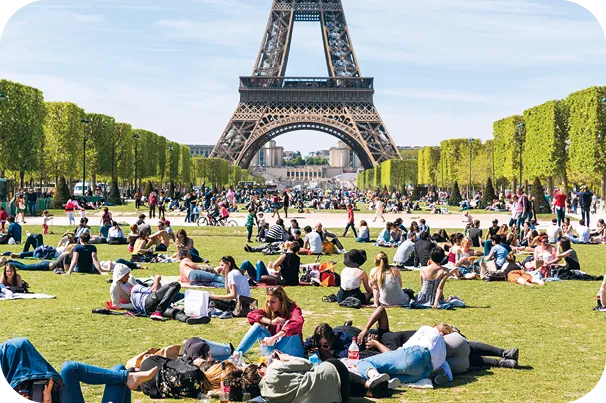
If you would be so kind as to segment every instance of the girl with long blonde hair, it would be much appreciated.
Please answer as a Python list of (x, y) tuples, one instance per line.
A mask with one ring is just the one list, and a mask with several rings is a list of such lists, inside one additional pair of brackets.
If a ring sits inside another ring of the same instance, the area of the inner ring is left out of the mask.
[(370, 275), (370, 284), (373, 289), (374, 306), (377, 307), (380, 305), (408, 305), (410, 298), (402, 289), (402, 282), (399, 270), (389, 264), (387, 255), (383, 252), (380, 252), (376, 255), (375, 262), (376, 267), (371, 270)]

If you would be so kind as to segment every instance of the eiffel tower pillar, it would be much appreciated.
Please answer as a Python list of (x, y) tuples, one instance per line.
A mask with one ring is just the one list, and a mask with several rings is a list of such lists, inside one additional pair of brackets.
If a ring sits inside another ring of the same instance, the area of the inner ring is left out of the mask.
[[(240, 103), (210, 156), (225, 159), (244, 168), (248, 167), (252, 159), (265, 143), (282, 134), (298, 130), (313, 130), (325, 132), (345, 142), (359, 157), (364, 168), (370, 168), (390, 158), (400, 158), (397, 148), (385, 126), (374, 104), (374, 79), (361, 76), (342, 6), (341, 0), (274, 0), (261, 46), (252, 76), (240, 78)], [(284, 77), (287, 64), (294, 23), (299, 21), (320, 23), (328, 73), (327, 78), (295, 77)]]

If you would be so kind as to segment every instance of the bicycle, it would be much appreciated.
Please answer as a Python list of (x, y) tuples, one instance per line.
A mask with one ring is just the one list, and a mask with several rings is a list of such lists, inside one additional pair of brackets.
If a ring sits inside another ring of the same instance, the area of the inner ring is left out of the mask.
[(225, 220), (218, 220), (214, 218), (207, 213), (206, 216), (201, 216), (203, 217), (198, 218), (197, 223), (198, 226), (228, 226), (233, 227), (238, 226), (238, 224), (235, 220), (231, 219)]

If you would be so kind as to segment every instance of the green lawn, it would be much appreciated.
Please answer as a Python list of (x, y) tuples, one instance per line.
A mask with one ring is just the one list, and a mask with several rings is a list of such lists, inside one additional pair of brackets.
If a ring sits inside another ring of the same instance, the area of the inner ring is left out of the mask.
[[(603, 371), (606, 354), (604, 339), (606, 314), (592, 311), (599, 282), (573, 282), (551, 283), (542, 288), (524, 287), (507, 283), (491, 283), (452, 280), (446, 286), (444, 293), (461, 297), (470, 307), (453, 311), (415, 310), (392, 308), (388, 310), (392, 329), (405, 330), (444, 321), (458, 326), (468, 339), (481, 341), (506, 348), (519, 347), (521, 370), (495, 369), (458, 376), (452, 384), (427, 391), (405, 390), (387, 402), (411, 401), (522, 402), (568, 402), (583, 396), (595, 386)], [(57, 295), (56, 300), (6, 301), (1, 303), (0, 341), (17, 336), (27, 336), (57, 370), (65, 360), (76, 360), (107, 367), (125, 362), (134, 355), (150, 347), (160, 347), (181, 342), (193, 336), (237, 344), (249, 327), (245, 319), (213, 320), (210, 325), (190, 326), (174, 321), (159, 323), (144, 318), (112, 317), (91, 314), (91, 309), (103, 306), (110, 294), (106, 276), (82, 275), (60, 276), (45, 272), (20, 272), (33, 291)], [(335, 326), (351, 318), (355, 325), (362, 326), (370, 313), (370, 309), (352, 310), (321, 302), (321, 297), (337, 290), (311, 287), (288, 288), (288, 293), (302, 308), (306, 317), (305, 334), (309, 335), (318, 324), (327, 322)], [(189, 228), (202, 255), (216, 264), (222, 255), (232, 254), (237, 260), (265, 258), (262, 254), (249, 255), (243, 251), (245, 229), (239, 228)], [(603, 246), (578, 246), (577, 250), (584, 269), (591, 274), (604, 274), (603, 258), (606, 252)], [(99, 245), (98, 250), (102, 260), (129, 256), (124, 246)], [(141, 276), (155, 274), (178, 275), (178, 264), (155, 264), (150, 270), (135, 272)], [(403, 272), (404, 286), (419, 290), (420, 282), (417, 272)], [(86, 400), (92, 402), (100, 401), (102, 387), (84, 387)], [(144, 394), (134, 393), (133, 402), (151, 402)], [(379, 248), (365, 244), (370, 261)], [(357, 246), (352, 237), (342, 241), (347, 249)], [(46, 244), (56, 244), (58, 235), (45, 236)], [(2, 245), (0, 251), (17, 250), (14, 246)], [(263, 300), (264, 290), (254, 290), (254, 295)], [(337, 256), (339, 270), (343, 267), (341, 257)], [(25, 226), (32, 231), (38, 231), (38, 226)], [(370, 270), (372, 262), (367, 262), (365, 269)], [(391, 258), (395, 250), (386, 250)], [(311, 262), (313, 258), (303, 258), (303, 262)], [(59, 232), (65, 228), (55, 227), (54, 231)]]

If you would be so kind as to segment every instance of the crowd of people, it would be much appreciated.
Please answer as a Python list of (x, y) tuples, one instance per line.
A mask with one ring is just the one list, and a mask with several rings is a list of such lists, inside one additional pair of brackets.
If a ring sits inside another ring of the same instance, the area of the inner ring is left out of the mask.
[[(470, 209), (465, 215), (464, 231), (449, 234), (443, 229), (433, 233), (425, 218), (405, 225), (402, 217), (387, 223), (383, 213), (420, 209), (419, 201), (412, 202), (407, 196), (340, 191), (328, 193), (295, 191), (279, 193), (229, 190), (220, 193), (204, 188), (184, 195), (184, 206), (176, 205), (161, 190), (146, 197), (154, 230), (141, 213), (126, 235), (107, 207), (102, 209), (98, 234), (93, 234), (85, 213), (74, 230), (63, 234), (57, 246), (43, 244), (49, 225), (38, 234), (24, 232), (14, 216), (6, 217), (8, 227), (0, 243), (23, 244), (23, 252), (5, 252), (0, 261), (4, 268), (0, 281), (1, 294), (8, 297), (30, 287), (21, 275), (29, 270), (52, 271), (59, 274), (104, 274), (112, 276), (106, 310), (127, 310), (154, 320), (174, 319), (191, 325), (208, 324), (213, 316), (222, 319), (245, 316), (251, 326), (235, 348), (229, 343), (193, 338), (186, 342), (181, 351), (147, 357), (131, 365), (104, 369), (68, 360), (57, 373), (27, 339), (11, 339), (0, 345), (0, 364), (12, 388), (27, 397), (40, 393), (45, 401), (83, 401), (80, 383), (105, 384), (104, 401), (129, 402), (132, 389), (156, 398), (197, 397), (202, 393), (214, 395), (227, 394), (231, 401), (260, 395), (268, 401), (346, 401), (351, 397), (390, 397), (401, 383), (409, 384), (428, 379), (435, 385), (442, 385), (475, 367), (517, 368), (519, 349), (505, 349), (466, 339), (457, 327), (444, 323), (402, 331), (391, 331), (385, 307), (396, 306), (419, 308), (449, 309), (466, 305), (458, 296), (444, 296), (448, 279), (501, 281), (530, 286), (558, 280), (604, 280), (584, 273), (573, 245), (606, 243), (606, 230), (603, 219), (591, 230), (584, 217), (574, 227), (568, 217), (561, 217), (562, 196), (554, 196), (556, 218), (545, 231), (539, 231), (525, 207), (523, 190), (511, 198), (512, 220), (502, 225), (495, 219), (485, 231)], [(216, 206), (235, 209), (244, 204), (247, 211), (245, 252), (275, 255), (275, 259), (237, 262), (231, 255), (224, 255), (214, 268), (202, 257), (184, 228), (174, 232), (165, 217), (167, 203), (169, 209), (185, 209), (189, 221), (202, 211), (211, 211)], [(307, 339), (302, 332), (305, 318), (302, 308), (288, 296), (285, 287), (324, 281), (327, 274), (338, 288), (334, 301), (345, 307), (373, 306), (374, 310), (364, 326), (356, 329), (352, 324), (322, 323)], [(290, 206), (299, 209), (314, 207), (343, 209), (347, 211), (343, 235), (329, 231), (321, 222), (301, 227), (297, 219), (291, 218), (289, 227), (285, 224)], [(189, 315), (173, 304), (183, 298), (182, 286), (205, 286), (225, 291), (210, 294), (209, 315)], [(142, 264), (170, 261), (179, 263), (179, 282), (163, 283), (159, 274), (149, 283), (138, 281), (131, 271), (143, 268)], [(385, 226), (374, 241), (364, 219), (356, 228), (355, 213), (359, 202), (368, 202)], [(341, 254), (344, 267), (338, 274), (329, 269), (312, 274), (317, 268), (301, 264), (301, 256), (321, 256)], [(366, 271), (367, 254), (363, 248), (346, 250), (341, 241), (351, 229), (358, 244), (373, 243), (382, 248), (371, 261), (373, 267)], [(131, 259), (100, 260), (96, 245), (104, 243), (125, 249)], [(252, 288), (265, 286), (265, 301), (261, 308), (240, 310), (243, 302), (254, 303)], [(245, 365), (241, 357), (257, 344), (266, 360), (261, 364)], [(403, 284), (401, 270), (419, 270), (419, 283)], [(31, 375), (44, 373), (49, 381), (41, 389), (31, 382)], [(427, 195), (425, 203), (436, 203), (449, 197), (442, 193)], [(604, 281), (598, 292), (598, 310), (606, 297)], [(354, 340), (359, 349), (359, 358), (348, 354)], [(28, 265), (17, 260), (30, 257), (42, 260)], [(83, 211), (71, 200), (65, 206), (73, 211)], [(251, 246), (255, 226), (260, 245)], [(264, 220), (270, 213), (275, 220), (273, 226)], [(28, 367), (21, 375), (10, 369)]]

